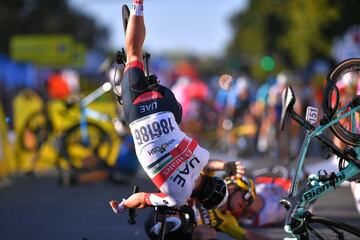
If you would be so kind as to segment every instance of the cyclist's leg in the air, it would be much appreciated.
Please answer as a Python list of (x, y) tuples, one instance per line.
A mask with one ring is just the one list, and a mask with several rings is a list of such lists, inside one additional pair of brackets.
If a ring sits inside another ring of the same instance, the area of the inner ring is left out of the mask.
[(143, 0), (133, 0), (133, 4), (130, 13), (130, 15), (126, 32), (126, 39), (127, 59), (127, 64), (134, 61), (138, 61), (143, 62), (142, 53), (142, 48), (145, 38), (145, 34), (146, 32), (144, 23), (143, 10)]

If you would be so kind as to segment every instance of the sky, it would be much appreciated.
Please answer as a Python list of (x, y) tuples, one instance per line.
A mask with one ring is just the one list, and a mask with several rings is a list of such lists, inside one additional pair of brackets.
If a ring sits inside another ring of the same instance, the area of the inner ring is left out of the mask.
[[(144, 0), (144, 13), (146, 29), (145, 49), (151, 53), (161, 53), (180, 50), (203, 55), (222, 55), (223, 52), (232, 34), (232, 30), (228, 20), (234, 13), (246, 8), (248, 0), (223, 0), (225, 1), (214, 0)], [(124, 35), (122, 27), (121, 10), (122, 5), (126, 3), (130, 8), (131, 0), (69, 0), (71, 5), (81, 11), (91, 16), (95, 17), (99, 24), (108, 27), (110, 34), (109, 39), (110, 49), (119, 49), (124, 46)]]

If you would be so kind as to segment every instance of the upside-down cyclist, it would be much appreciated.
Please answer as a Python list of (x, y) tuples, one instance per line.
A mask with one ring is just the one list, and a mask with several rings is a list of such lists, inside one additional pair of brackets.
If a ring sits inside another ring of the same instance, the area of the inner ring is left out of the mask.
[(145, 28), (143, 14), (143, 0), (134, 0), (131, 10), (126, 33), (126, 40), (127, 60), (121, 85), (122, 99), (125, 120), (131, 130), (134, 140), (137, 156), (143, 168), (156, 186), (160, 189), (161, 193), (148, 193), (142, 192), (134, 194), (120, 202), (111, 200), (110, 204), (115, 213), (122, 212), (127, 208), (139, 208), (164, 205), (172, 207), (184, 206), (189, 198), (197, 200), (209, 209), (225, 204), (228, 194), (226, 184), (222, 179), (201, 174), (209, 159), (210, 155), (208, 151), (200, 146), (195, 140), (187, 136), (179, 127), (182, 116), (182, 110), (173, 93), (167, 88), (159, 84), (155, 77), (145, 77), (142, 50), (145, 37)]

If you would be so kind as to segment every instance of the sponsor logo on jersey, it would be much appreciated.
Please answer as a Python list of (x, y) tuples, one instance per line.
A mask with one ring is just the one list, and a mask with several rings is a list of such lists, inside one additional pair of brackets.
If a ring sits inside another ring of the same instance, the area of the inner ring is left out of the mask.
[(141, 105), (137, 108), (139, 108), (139, 113), (144, 113), (150, 111), (156, 110), (158, 107), (158, 106), (157, 102), (153, 102), (149, 104)]
[(175, 140), (173, 139), (172, 139), (167, 142), (160, 145), (162, 146), (157, 146), (154, 148), (148, 151), (148, 153), (150, 156), (157, 153), (157, 152), (162, 153), (164, 153), (169, 146), (175, 142)]
[(185, 166), (182, 170), (178, 171), (178, 172), (174, 178), (173, 177), (172, 181), (183, 187), (184, 186), (186, 182), (186, 178), (183, 176), (185, 176), (189, 175), (190, 171), (190, 170), (195, 168), (195, 165), (198, 165), (200, 162), (198, 158), (194, 157), (189, 162), (186, 162)]
[(160, 158), (147, 166), (147, 169), (152, 169), (152, 176), (153, 174), (152, 180), (156, 186), (160, 188), (163, 183), (177, 170), (179, 170), (178, 177), (173, 179), (174, 182), (177, 181), (179, 185), (184, 185), (184, 181), (182, 179), (181, 174), (189, 174), (189, 167), (194, 168), (196, 164), (200, 162), (196, 157), (192, 158), (191, 160), (187, 162), (184, 169), (179, 169), (179, 166), (183, 163), (188, 160), (192, 157), (194, 151), (198, 144), (194, 139), (189, 143), (188, 139), (183, 139), (178, 145), (178, 146), (169, 152), (164, 155)]

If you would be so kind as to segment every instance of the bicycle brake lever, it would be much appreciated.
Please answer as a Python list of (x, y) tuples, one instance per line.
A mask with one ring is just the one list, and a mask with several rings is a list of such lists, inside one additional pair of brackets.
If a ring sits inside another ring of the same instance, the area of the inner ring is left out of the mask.
[(126, 60), (126, 56), (127, 58), (125, 51), (123, 47), (122, 49), (117, 51), (116, 53), (115, 60), (117, 64), (124, 64), (125, 66)]

